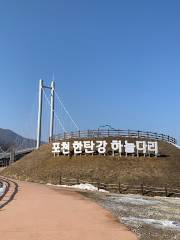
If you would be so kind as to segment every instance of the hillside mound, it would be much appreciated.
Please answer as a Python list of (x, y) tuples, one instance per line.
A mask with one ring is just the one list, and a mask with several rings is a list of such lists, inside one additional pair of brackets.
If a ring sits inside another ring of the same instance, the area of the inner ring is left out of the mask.
[(61, 155), (54, 157), (51, 152), (52, 148), (51, 144), (47, 144), (27, 155), (4, 170), (2, 174), (9, 177), (22, 180), (41, 182), (45, 183), (50, 182), (57, 184), (59, 183), (60, 176), (66, 178), (72, 178), (81, 179), (87, 181), (95, 181), (99, 180), (105, 183), (116, 183), (120, 181), (120, 183), (134, 185), (144, 184), (148, 186), (159, 186), (180, 187), (180, 149), (168, 143), (160, 141), (159, 144), (160, 157), (144, 157), (142, 156), (138, 157), (134, 156), (122, 157), (109, 155), (107, 156), (99, 155), (89, 156), (72, 156), (70, 157)]

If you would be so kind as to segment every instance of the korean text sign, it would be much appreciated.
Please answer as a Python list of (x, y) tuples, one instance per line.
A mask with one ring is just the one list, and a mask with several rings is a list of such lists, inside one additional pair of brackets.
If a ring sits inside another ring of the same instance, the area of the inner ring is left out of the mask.
[(72, 153), (75, 155), (79, 155), (83, 154), (87, 155), (89, 154), (93, 155), (97, 153), (97, 154), (104, 155), (109, 154), (110, 151), (113, 156), (117, 153), (120, 157), (123, 154), (127, 155), (125, 156), (131, 155), (135, 155), (139, 156), (141, 154), (145, 155), (144, 156), (152, 154), (156, 156), (158, 156), (158, 142), (148, 141), (136, 141), (135, 143), (131, 143), (127, 141), (122, 142), (121, 140), (113, 140), (109, 143), (105, 140), (98, 140), (94, 141), (90, 140), (85, 140), (83, 141), (78, 141), (70, 142), (66, 141), (60, 142), (56, 142), (52, 143), (52, 152), (54, 156), (62, 154), (65, 155), (69, 155)]

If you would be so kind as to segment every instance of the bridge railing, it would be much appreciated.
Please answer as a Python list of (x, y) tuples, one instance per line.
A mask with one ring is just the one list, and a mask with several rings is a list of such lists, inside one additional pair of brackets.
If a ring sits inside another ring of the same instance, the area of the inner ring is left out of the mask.
[(91, 138), (118, 137), (124, 137), (139, 138), (143, 138), (155, 140), (168, 142), (169, 143), (175, 144), (177, 143), (176, 139), (168, 135), (152, 132), (146, 131), (148, 132), (142, 131), (129, 130), (111, 129), (106, 129), (108, 130), (102, 129), (98, 129), (96, 130), (90, 130), (71, 132), (67, 132), (63, 134), (59, 134), (54, 136), (49, 140), (52, 141), (56, 141), (72, 139), (87, 138)]
[[(18, 155), (27, 153), (32, 151), (36, 149), (34, 148), (24, 148), (26, 149), (16, 150), (15, 148), (14, 153), (15, 156)], [(2, 152), (4, 153), (0, 153), (0, 159), (6, 158), (10, 158), (11, 154), (11, 152)]]

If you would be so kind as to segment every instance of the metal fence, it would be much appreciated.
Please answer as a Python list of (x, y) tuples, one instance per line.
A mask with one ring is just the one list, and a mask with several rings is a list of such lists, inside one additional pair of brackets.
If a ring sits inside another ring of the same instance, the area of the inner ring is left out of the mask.
[(148, 132), (142, 131), (128, 130), (112, 129), (114, 130), (109, 129), (105, 130), (106, 129), (99, 129), (95, 130), (90, 130), (71, 132), (65, 132), (64, 134), (60, 134), (53, 136), (54, 137), (49, 140), (52, 141), (56, 141), (74, 139), (94, 138), (117, 137), (123, 137), (138, 138), (142, 138), (155, 140), (168, 142), (169, 143), (175, 144), (177, 143), (176, 139), (168, 135), (151, 132), (147, 131)]

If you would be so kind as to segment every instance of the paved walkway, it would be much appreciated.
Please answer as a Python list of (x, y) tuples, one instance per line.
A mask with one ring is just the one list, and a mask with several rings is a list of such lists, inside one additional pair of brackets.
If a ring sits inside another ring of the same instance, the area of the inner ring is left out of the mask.
[(5, 240), (137, 240), (136, 236), (121, 225), (113, 218), (111, 214), (93, 202), (74, 192), (66, 190), (55, 190), (46, 186), (38, 184), (20, 182), (19, 184), (20, 188), (18, 193), (13, 201), (0, 211), (0, 239)]

